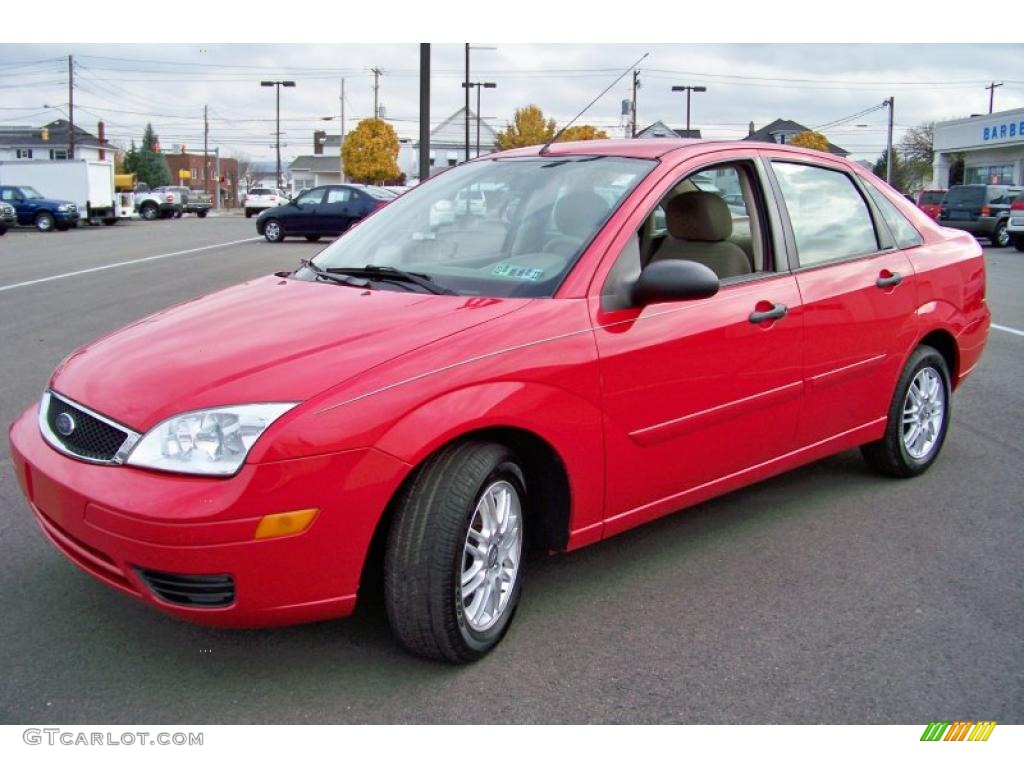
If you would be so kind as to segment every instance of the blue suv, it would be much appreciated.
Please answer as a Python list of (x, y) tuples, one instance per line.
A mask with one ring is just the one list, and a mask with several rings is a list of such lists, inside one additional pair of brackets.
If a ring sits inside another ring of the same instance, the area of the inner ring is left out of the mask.
[(32, 187), (23, 185), (17, 186), (0, 186), (0, 200), (9, 204), (15, 209), (18, 224), (35, 226), (40, 231), (66, 230), (70, 227), (77, 227), (80, 219), (80, 214), (75, 203), (69, 201), (48, 199), (44, 197)]

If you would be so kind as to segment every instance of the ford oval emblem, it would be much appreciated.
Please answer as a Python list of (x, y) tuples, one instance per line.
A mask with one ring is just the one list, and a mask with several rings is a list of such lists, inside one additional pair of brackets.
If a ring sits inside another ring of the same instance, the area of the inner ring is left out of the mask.
[(70, 436), (76, 427), (75, 419), (68, 412), (60, 412), (55, 419), (54, 426), (57, 433), (64, 437)]

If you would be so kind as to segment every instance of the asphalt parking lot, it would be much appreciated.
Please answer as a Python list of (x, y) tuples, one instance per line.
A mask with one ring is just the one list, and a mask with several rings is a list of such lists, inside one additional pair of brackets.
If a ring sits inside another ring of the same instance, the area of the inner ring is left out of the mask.
[[(1024, 388), (1024, 317), (1024, 253), (986, 248), (990, 297), (995, 324), (984, 359), (955, 399), (952, 430), (940, 460), (927, 475), (912, 481), (885, 480), (870, 473), (856, 452), (845, 453), (686, 511), (571, 555), (530, 559), (523, 603), (506, 641), (475, 666), (455, 668), (408, 657), (392, 639), (381, 604), (367, 601), (347, 620), (274, 630), (221, 631), (180, 624), (115, 593), (72, 566), (43, 539), (29, 513), (11, 471), (6, 440), (0, 443), (0, 668), (0, 723), (257, 723), (439, 722), (924, 723), (942, 718), (1024, 723)], [(63, 233), (14, 230), (0, 238), (0, 421), (5, 427), (38, 396), (56, 364), (78, 345), (166, 305), (296, 264), (323, 247), (302, 240), (273, 245), (255, 237), (254, 221), (227, 217), (118, 224)]]

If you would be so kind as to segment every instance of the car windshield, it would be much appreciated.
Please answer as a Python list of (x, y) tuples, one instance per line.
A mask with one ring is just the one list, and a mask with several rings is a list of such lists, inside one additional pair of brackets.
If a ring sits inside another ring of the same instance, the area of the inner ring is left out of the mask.
[(32, 187), (24, 186), (20, 188), (20, 189), (23, 196), (27, 199), (44, 199), (42, 195)]
[[(657, 161), (615, 157), (572, 156), (558, 157), (499, 158), (460, 165), (400, 196), (333, 243), (313, 260), (318, 267), (328, 270), (381, 265), (427, 276), (440, 286), (463, 295), (503, 297), (513, 296), (550, 297), (599, 229), (630, 192), (654, 167)], [(380, 283), (376, 287), (415, 291), (417, 286)], [(303, 279), (317, 279), (312, 269), (302, 268), (295, 275)]]

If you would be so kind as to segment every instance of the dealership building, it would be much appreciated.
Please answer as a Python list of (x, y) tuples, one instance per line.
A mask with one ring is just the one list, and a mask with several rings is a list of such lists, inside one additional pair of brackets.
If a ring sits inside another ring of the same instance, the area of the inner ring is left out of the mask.
[(964, 159), (964, 184), (1024, 184), (1024, 108), (1014, 110), (938, 123), (934, 125), (934, 159), (933, 172), (934, 186), (941, 189), (948, 186), (949, 170), (953, 160), (951, 155), (963, 153)]

